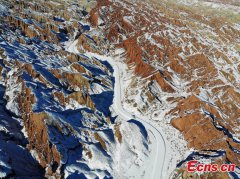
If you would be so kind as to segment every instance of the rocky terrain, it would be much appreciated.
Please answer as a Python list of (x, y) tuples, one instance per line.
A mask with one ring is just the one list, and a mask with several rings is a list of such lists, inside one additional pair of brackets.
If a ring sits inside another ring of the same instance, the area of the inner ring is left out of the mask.
[[(95, 3), (86, 1), (86, 5), (71, 1), (42, 1), (0, 1), (0, 48), (1, 96), (0, 147), (0, 178), (13, 178), (17, 177), (24, 178), (108, 178), (117, 177), (129, 167), (133, 165), (139, 166), (135, 161), (144, 159), (148, 154), (148, 141), (142, 133), (138, 125), (131, 121), (123, 121), (109, 110), (113, 99), (113, 89), (114, 81), (112, 67), (105, 61), (101, 61), (95, 57), (87, 55), (87, 51), (99, 54), (106, 54), (108, 44), (103, 34), (89, 26), (87, 20), (89, 11)], [(128, 161), (128, 163), (119, 163), (118, 157)], [(77, 47), (73, 53), (73, 46)]]
[[(125, 94), (125, 109), (134, 109), (136, 114), (147, 114), (163, 128), (168, 138), (171, 142), (173, 153), (185, 156), (185, 147), (203, 154), (213, 163), (233, 163), (240, 167), (239, 143), (240, 95), (239, 91), (240, 79), (239, 43), (240, 39), (239, 13), (240, 7), (237, 1), (167, 1), (155, 1), (141, 2), (128, 0), (130, 1), (98, 1), (97, 7), (92, 10), (90, 19), (93, 25), (102, 26), (98, 23), (100, 18), (107, 37), (113, 45), (126, 49), (125, 61), (128, 65), (128, 73), (124, 76), (127, 83)], [(178, 167), (184, 167), (185, 162), (191, 158), (202, 159), (201, 155), (193, 151), (186, 160), (178, 163)], [(238, 177), (234, 174), (229, 175), (225, 173), (223, 178)], [(179, 143), (181, 136), (188, 144)], [(170, 125), (180, 131), (182, 136), (172, 129)], [(177, 157), (172, 154), (172, 160)]]
[[(127, 0), (68, 1), (54, 0), (50, 1), (38, 0), (24, 1), (0, 0), (0, 96), (1, 110), (0, 131), (0, 178), (51, 178), (134, 178), (134, 172), (147, 173), (143, 167), (154, 149), (154, 140), (151, 136), (153, 132), (145, 129), (145, 125), (137, 120), (139, 116), (160, 131), (166, 143), (167, 150), (164, 166), (163, 177), (178, 178), (239, 178), (240, 168), (240, 35), (240, 3), (236, 0), (227, 1), (223, 0), (149, 0), (145, 1)], [(237, 168), (236, 172), (226, 173), (208, 173), (192, 174), (187, 173), (185, 163), (193, 159), (206, 163), (227, 164), (235, 164)], [(121, 102), (124, 110), (131, 114), (133, 119), (125, 120), (113, 107), (115, 77), (113, 68), (105, 58), (111, 58), (120, 64), (120, 76), (124, 83), (122, 87), (124, 98)]]

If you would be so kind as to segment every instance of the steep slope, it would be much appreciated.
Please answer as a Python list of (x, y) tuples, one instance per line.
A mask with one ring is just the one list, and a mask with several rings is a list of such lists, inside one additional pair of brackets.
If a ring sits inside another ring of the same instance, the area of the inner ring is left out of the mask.
[[(149, 0), (145, 1), (127, 0), (85, 0), (81, 1), (73, 0), (62, 1), (58, 0), (32, 0), (28, 1), (0, 0), (0, 101), (1, 105), (0, 136), (0, 177), (45, 178), (160, 178), (225, 178), (239, 178), (240, 168), (240, 132), (239, 128), (240, 114), (240, 44), (240, 6), (237, 0)], [(194, 159), (202, 163), (234, 164), (238, 167), (234, 173), (202, 173), (188, 174), (185, 163)]]
[[(110, 109), (113, 99), (113, 92), (114, 80), (112, 67), (105, 61), (101, 61), (95, 56), (88, 56), (89, 51), (98, 54), (105, 54), (108, 50), (108, 44), (103, 34), (99, 31), (90, 27), (87, 21), (89, 10), (97, 3), (93, 2), (61, 1), (0, 1), (0, 64), (1, 96), (6, 102), (1, 99), (3, 107), (0, 109), (4, 118), (1, 119), (0, 138), (0, 169), (1, 177), (68, 178), (105, 178), (120, 177), (130, 168), (141, 169), (142, 163), (137, 161), (145, 161), (150, 151), (148, 134), (142, 133), (142, 128), (137, 124), (122, 118), (113, 113)], [(21, 162), (22, 166), (18, 167)]]
[[(240, 32), (239, 25), (239, 5), (233, 2), (219, 1), (212, 2), (202, 1), (134, 1), (130, 0), (122, 1), (109, 1), (98, 1), (97, 7), (92, 10), (90, 20), (92, 24), (104, 30), (108, 38), (115, 47), (123, 47), (126, 52), (123, 59), (128, 65), (128, 71), (125, 75), (125, 109), (131, 109), (135, 114), (147, 116), (163, 129), (170, 142), (172, 152), (169, 173), (176, 165), (183, 168), (187, 160), (194, 158), (200, 161), (202, 154), (211, 159), (210, 163), (233, 163), (240, 167), (239, 144), (239, 118), (240, 114), (239, 99), (239, 77), (240, 73), (239, 66), (239, 37)], [(237, 177), (234, 173), (215, 174), (226, 178)], [(187, 147), (195, 151), (190, 156), (182, 138), (187, 141)], [(174, 128), (181, 131), (181, 136)]]

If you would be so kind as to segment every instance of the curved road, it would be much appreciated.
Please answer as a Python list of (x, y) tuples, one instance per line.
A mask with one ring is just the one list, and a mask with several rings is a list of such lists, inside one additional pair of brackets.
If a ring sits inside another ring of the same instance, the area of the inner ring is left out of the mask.
[[(150, 164), (147, 163), (147, 167), (144, 171), (144, 175), (143, 179), (163, 179), (167, 178), (166, 173), (165, 174), (163, 170), (167, 167), (163, 165), (165, 165), (166, 161), (165, 162), (166, 154), (166, 143), (163, 136), (160, 131), (149, 122), (150, 121), (145, 120), (141, 117), (137, 116), (133, 117), (134, 115), (123, 109), (121, 102), (123, 90), (121, 86), (122, 86), (123, 82), (121, 76), (122, 72), (120, 67), (121, 65), (117, 58), (111, 58), (115, 55), (111, 55), (110, 57), (100, 55), (95, 53), (87, 52), (85, 54), (86, 56), (98, 58), (99, 60), (106, 61), (113, 67), (114, 71), (113, 75), (114, 75), (115, 79), (114, 90), (113, 109), (119, 116), (127, 121), (133, 118), (137, 118), (136, 120), (140, 121), (144, 126), (148, 132), (149, 131), (152, 134), (155, 140), (156, 141), (151, 141), (152, 143), (152, 150), (150, 153), (149, 160)], [(78, 53), (78, 51), (76, 47), (76, 43), (75, 42), (71, 44), (67, 48), (69, 52)]]
[[(152, 132), (153, 135), (156, 141), (152, 141), (152, 145), (154, 145), (153, 149), (150, 155), (152, 163), (148, 168), (147, 170), (144, 178), (159, 179), (164, 178), (163, 175), (163, 169), (165, 158), (166, 149), (166, 145), (163, 137), (159, 131), (152, 125), (140, 117), (136, 115), (138, 121), (140, 121), (148, 131)], [(108, 61), (112, 66), (114, 70), (115, 83), (114, 90), (113, 110), (121, 117), (126, 120), (133, 118), (133, 115), (128, 112), (129, 111), (124, 110), (121, 103), (122, 95), (122, 90), (121, 85), (122, 83), (120, 75), (121, 73), (118, 62), (112, 60), (108, 60)]]
[[(149, 122), (138, 116), (135, 116), (136, 120), (140, 121), (143, 124), (147, 131), (148, 131), (153, 135), (154, 139), (155, 140), (150, 142), (152, 142), (152, 150), (150, 153), (149, 160), (151, 163), (145, 169), (144, 179), (163, 179), (167, 178), (166, 174), (164, 174), (164, 167), (166, 152), (166, 143), (160, 131)], [(127, 121), (134, 118), (134, 115), (129, 113), (129, 112), (124, 109), (123, 108), (121, 103), (123, 90), (121, 86), (122, 86), (123, 82), (121, 76), (122, 72), (120, 67), (121, 63), (117, 59), (114, 59), (110, 57), (103, 56), (93, 53), (88, 53), (89, 56), (93, 56), (103, 61), (108, 61), (113, 68), (114, 69), (114, 73), (113, 74), (115, 78), (114, 95), (113, 104), (112, 106), (114, 111), (122, 118)]]

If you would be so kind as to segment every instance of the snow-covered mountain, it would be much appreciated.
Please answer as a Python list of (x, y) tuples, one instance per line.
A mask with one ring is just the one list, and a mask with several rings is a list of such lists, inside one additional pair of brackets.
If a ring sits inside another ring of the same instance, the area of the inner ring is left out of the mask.
[[(123, 48), (126, 52), (121, 62), (127, 65), (123, 71), (123, 79), (125, 87), (123, 107), (137, 116), (143, 116), (155, 126), (159, 128), (166, 137), (168, 144), (168, 175), (176, 166), (182, 170), (176, 170), (177, 174), (185, 171), (185, 164), (188, 160), (195, 159), (201, 161), (201, 158), (207, 159), (207, 163), (231, 163), (240, 166), (239, 124), (240, 114), (239, 97), (240, 53), (239, 49), (240, 35), (239, 23), (240, 19), (239, 12), (240, 8), (238, 1), (184, 1), (180, 0), (170, 1), (137, 1), (129, 0), (123, 1), (118, 0), (114, 1), (98, 1), (97, 7), (92, 10), (90, 19), (92, 24), (104, 29), (109, 40), (114, 46)], [(235, 173), (211, 173), (212, 177), (219, 175), (224, 178), (234, 177), (238, 178), (239, 167)]]
[(122, 172), (127, 174), (128, 168), (137, 168), (141, 165), (141, 161), (145, 161), (149, 153), (148, 133), (143, 133), (144, 127), (138, 124), (135, 120), (130, 118), (126, 120), (121, 118), (110, 109), (113, 102), (113, 88), (114, 84), (113, 69), (105, 59), (100, 60), (89, 52), (106, 55), (108, 43), (103, 34), (96, 29), (89, 26), (86, 20), (88, 7), (81, 7), (77, 2), (71, 1), (67, 2), (39, 1), (28, 2), (24, 1), (1, 1), (1, 31), (0, 37), (1, 61), (1, 102), (0, 153), (0, 177), (41, 178), (45, 177), (66, 178), (107, 178), (123, 176)]
[[(153, 178), (186, 178), (192, 176), (192, 178), (238, 178), (240, 163), (240, 132), (239, 128), (240, 116), (240, 5), (237, 1), (211, 0), (149, 0), (145, 1), (127, 0), (65, 0), (33, 0), (29, 1), (19, 0), (0, 0), (0, 159), (0, 178)], [(203, 163), (224, 164), (236, 164), (237, 170), (231, 173), (201, 173), (190, 175), (186, 170), (186, 162), (193, 159)]]

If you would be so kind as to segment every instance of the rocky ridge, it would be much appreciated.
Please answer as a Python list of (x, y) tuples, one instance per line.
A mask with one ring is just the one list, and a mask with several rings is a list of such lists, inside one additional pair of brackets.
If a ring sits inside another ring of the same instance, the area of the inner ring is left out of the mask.
[[(240, 35), (239, 16), (236, 12), (240, 6), (234, 2), (222, 2), (192, 1), (153, 1), (141, 2), (128, 0), (124, 1), (98, 1), (97, 7), (92, 10), (90, 20), (92, 24), (104, 30), (108, 39), (116, 47), (125, 48), (125, 61), (128, 65), (130, 74), (126, 75), (127, 86), (125, 96), (125, 109), (136, 109), (137, 114), (149, 114), (149, 118), (159, 121), (159, 125), (166, 125), (165, 131), (169, 137), (174, 151), (178, 152), (179, 144), (179, 138), (183, 137), (187, 142), (187, 148), (209, 155), (212, 163), (233, 163), (240, 167), (239, 123), (240, 110), (239, 103), (240, 96), (239, 87), (239, 76), (240, 72), (239, 65), (239, 39)], [(169, 123), (182, 133), (176, 137), (177, 132), (169, 134), (173, 129), (169, 127)], [(224, 178), (236, 177), (235, 174), (224, 174)], [(184, 162), (178, 161), (178, 167), (184, 167)], [(214, 157), (213, 152), (222, 154)], [(186, 151), (183, 145), (181, 151)], [(184, 157), (183, 153), (179, 159)]]
[[(103, 34), (89, 25), (87, 21), (90, 9), (96, 4), (94, 1), (82, 3), (75, 1), (0, 1), (0, 78), (3, 89), (2, 100), (6, 100), (5, 109), (6, 113), (5, 120), (13, 120), (18, 119), (16, 123), (17, 127), (16, 131), (21, 134), (20, 143), (11, 138), (6, 138), (1, 135), (0, 142), (5, 142), (9, 145), (0, 145), (1, 156), (0, 161), (0, 177), (69, 178), (110, 178), (118, 176), (130, 166), (120, 165), (115, 158), (120, 157), (130, 160), (129, 164), (139, 166), (133, 161), (146, 157), (148, 152), (148, 142), (142, 134), (140, 129), (136, 124), (124, 121), (111, 112), (110, 108), (113, 98), (113, 89), (114, 79), (112, 75), (113, 71), (110, 65), (105, 61), (101, 61), (93, 56), (89, 56), (87, 52), (93, 52), (99, 54), (106, 54), (109, 46)], [(18, 145), (21, 145), (23, 160), (33, 165), (27, 170), (20, 171), (16, 166), (20, 162), (16, 158), (16, 151), (20, 150)], [(5, 130), (5, 124), (1, 122), (0, 133), (4, 135), (10, 135), (12, 131)], [(8, 151), (10, 143), (15, 145)], [(130, 143), (133, 137), (139, 139)]]
[[(96, 1), (41, 1), (13, 1), (0, 1), (0, 66), (3, 104), (7, 107), (2, 109), (7, 122), (11, 120), (17, 127), (5, 123), (1, 124), (0, 143), (7, 141), (8, 145), (1, 145), (1, 177), (28, 176), (39, 177), (72, 178), (76, 177), (89, 178), (120, 178), (123, 171), (127, 171), (131, 164), (137, 165), (147, 156), (149, 143), (143, 137), (138, 126), (127, 121), (123, 121), (110, 110), (113, 96), (113, 70), (108, 63), (90, 55), (89, 52), (105, 55), (120, 48), (125, 50), (122, 55), (122, 61), (128, 65), (124, 79), (126, 83), (123, 105), (137, 114), (148, 116), (149, 121), (163, 130), (170, 144), (170, 161), (167, 173), (172, 173), (172, 178), (182, 176), (186, 178), (191, 175), (186, 172), (185, 163), (189, 160), (194, 159), (203, 162), (236, 164), (239, 172), (239, 149), (240, 84), (239, 39), (240, 35), (239, 20), (239, 4), (235, 1), (214, 0), (210, 1), (161, 0), (137, 1), (132, 0), (116, 1), (102, 0)], [(13, 160), (16, 156), (15, 151), (21, 151), (33, 167), (20, 173), (16, 166), (17, 160)], [(212, 178), (237, 178), (237, 173), (217, 173), (211, 174), (195, 174), (191, 177)], [(12, 130), (18, 132), (19, 139), (10, 136)], [(123, 164), (119, 163), (119, 157), (128, 161)], [(10, 147), (12, 152), (6, 152)]]

